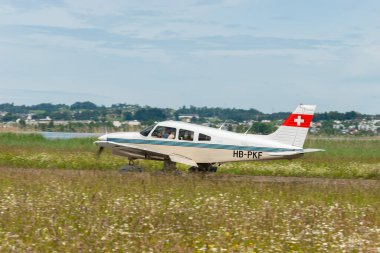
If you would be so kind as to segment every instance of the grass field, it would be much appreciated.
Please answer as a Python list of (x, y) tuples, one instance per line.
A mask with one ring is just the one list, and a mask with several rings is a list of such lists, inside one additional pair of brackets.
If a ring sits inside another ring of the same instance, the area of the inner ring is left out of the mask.
[(377, 181), (349, 181), (344, 183), (332, 181), (309, 183), (264, 183), (229, 180), (221, 175), (205, 178), (195, 175), (178, 176), (147, 173), (130, 173), (122, 174), (115, 171), (10, 169), (2, 168), (0, 172), (0, 252), (7, 252), (113, 252), (295, 252), (378, 252), (380, 245), (380, 199), (380, 187)]
[[(172, 175), (158, 172), (161, 164), (157, 162), (141, 162), (147, 173), (119, 173), (118, 169), (126, 163), (126, 159), (113, 156), (106, 152), (98, 162), (95, 158), (96, 148), (90, 139), (46, 140), (37, 135), (0, 134), (0, 252), (313, 252), (380, 252), (380, 160), (379, 141), (345, 141), (309, 140), (306, 146), (327, 149), (325, 153), (311, 154), (297, 160), (256, 163), (227, 164), (220, 167), (218, 173), (196, 175), (192, 174)], [(248, 175), (290, 176), (330, 178), (331, 179), (283, 180), (263, 180)]]
[[(269, 162), (233, 163), (222, 165), (219, 169), (219, 173), (246, 175), (290, 176), (340, 178), (355, 178), (380, 179), (380, 140), (336, 140), (332, 141), (323, 139), (325, 140), (308, 140), (305, 147), (321, 148), (326, 150), (326, 152), (307, 154), (302, 158), (289, 161), (285, 160)], [(119, 169), (127, 163), (127, 159), (122, 157), (113, 156), (108, 152), (104, 152), (100, 160), (96, 160), (95, 155), (97, 148), (93, 143), (94, 139), (47, 140), (39, 135), (11, 134), (0, 133), (0, 166), (6, 167), (25, 168), (46, 168), (69, 169)], [(162, 167), (161, 162), (141, 161), (138, 163), (148, 171), (154, 171)], [(180, 169), (186, 171), (188, 167), (179, 165)]]

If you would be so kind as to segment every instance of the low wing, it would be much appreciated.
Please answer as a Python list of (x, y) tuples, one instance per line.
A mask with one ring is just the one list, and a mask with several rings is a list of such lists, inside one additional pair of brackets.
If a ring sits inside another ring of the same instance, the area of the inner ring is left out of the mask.
[(188, 158), (180, 155), (174, 154), (173, 154), (169, 155), (169, 156), (172, 162), (176, 162), (192, 166), (198, 167), (197, 163), (193, 160), (189, 158)]
[(271, 156), (291, 156), (303, 154), (307, 153), (316, 152), (326, 151), (322, 149), (299, 149), (301, 150), (293, 151), (276, 152), (272, 152), (268, 154)]
[(123, 143), (119, 143), (107, 141), (97, 141), (95, 142), (98, 146), (103, 147), (109, 147), (113, 149), (113, 150), (117, 150), (119, 154), (133, 154), (139, 156), (143, 158), (159, 158), (163, 160), (167, 159), (173, 161), (171, 162), (176, 162), (192, 166), (198, 166), (196, 162), (190, 158), (177, 154), (169, 154), (161, 153), (155, 150), (150, 149), (133, 145)]
[(164, 159), (169, 157), (167, 154), (161, 153), (154, 150), (149, 149), (128, 144), (122, 143), (124, 144), (108, 141), (97, 141), (94, 143), (100, 147), (109, 147), (109, 148), (118, 150), (133, 154), (139, 155), (142, 156), (155, 156), (160, 157)]

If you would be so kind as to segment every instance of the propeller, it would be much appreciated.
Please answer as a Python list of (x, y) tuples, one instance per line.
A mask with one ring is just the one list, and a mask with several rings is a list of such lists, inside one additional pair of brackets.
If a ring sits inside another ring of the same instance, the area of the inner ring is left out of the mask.
[[(104, 134), (98, 138), (98, 141), (105, 141), (107, 140), (107, 136), (108, 132), (106, 121), (104, 121), (105, 134)], [(101, 154), (102, 154), (104, 150), (104, 146), (100, 146), (98, 150), (96, 155), (96, 159), (99, 159)]]
[(100, 157), (100, 156), (104, 150), (104, 147), (99, 147), (98, 152), (97, 150), (96, 158), (99, 159)]

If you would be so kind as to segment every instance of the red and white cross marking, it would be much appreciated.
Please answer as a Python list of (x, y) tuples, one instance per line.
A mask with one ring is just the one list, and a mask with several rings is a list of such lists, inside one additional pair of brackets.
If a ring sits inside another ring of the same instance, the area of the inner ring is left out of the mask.
[(291, 114), (284, 122), (282, 125), (283, 126), (294, 127), (298, 127), (309, 128), (313, 117), (313, 115), (305, 114)]
[(301, 126), (302, 125), (300, 124), (304, 122), (304, 118), (303, 120), (300, 114), (297, 118), (298, 119), (294, 119), (294, 123), (295, 121), (297, 124), (297, 126)]

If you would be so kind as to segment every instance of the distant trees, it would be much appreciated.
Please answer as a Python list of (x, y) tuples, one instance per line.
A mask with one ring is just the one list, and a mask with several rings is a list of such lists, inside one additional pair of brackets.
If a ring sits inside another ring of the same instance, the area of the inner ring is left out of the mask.
[(291, 113), (292, 112), (276, 112), (278, 113), (266, 114), (261, 117), (269, 120), (283, 120), (287, 118)]
[(272, 133), (277, 129), (273, 124), (269, 123), (258, 122), (254, 122), (250, 130), (251, 133), (264, 134), (268, 134)]
[(239, 133), (243, 133), (247, 131), (249, 129), (249, 132), (247, 133), (254, 134), (261, 134), (266, 135), (274, 132), (277, 128), (273, 123), (259, 122), (254, 122), (252, 126), (249, 128), (249, 127), (242, 125), (238, 125), (235, 130), (235, 131)]
[(2, 103), (4, 104), (0, 104), (0, 111), (4, 111), (11, 112), (14, 107), (15, 107), (13, 103)]
[(146, 107), (148, 108), (143, 108), (138, 110), (135, 114), (134, 119), (144, 122), (149, 121), (162, 121), (167, 119), (167, 115), (165, 113), (163, 109)]
[(20, 119), (19, 124), (21, 128), (25, 128), (26, 127), (26, 123), (24, 119)]
[(357, 112), (353, 111), (348, 112), (344, 113), (340, 113), (336, 111), (330, 111), (332, 112), (317, 113), (314, 115), (314, 119), (315, 121), (328, 120), (353, 120), (367, 117), (369, 115), (363, 115)]
[(0, 104), (0, 111), (4, 111), (10, 113), (25, 113), (29, 110), (26, 106), (22, 105), (20, 106), (16, 106), (12, 103), (3, 103), (5, 104)]
[(77, 102), (71, 105), (70, 108), (72, 110), (79, 110), (83, 109), (88, 110), (94, 110), (98, 108), (99, 107), (95, 104), (91, 102), (87, 101), (85, 102)]
[(17, 120), (17, 115), (16, 115), (12, 113), (7, 113), (7, 114), (3, 116), (1, 120), (4, 122), (8, 122)]
[(67, 120), (67, 121), (72, 119), (72, 115), (70, 111), (60, 111), (52, 113), (50, 117), (54, 120)]
[(123, 116), (124, 120), (128, 120), (126, 121), (130, 120), (133, 120), (134, 118), (132, 113), (130, 112), (125, 112)]
[(188, 108), (184, 106), (183, 107), (177, 110), (175, 114), (178, 116), (178, 115), (183, 114), (196, 114), (203, 118), (208, 117), (214, 117), (218, 118), (222, 120), (228, 120), (226, 119), (237, 121), (241, 121), (255, 119), (258, 115), (262, 115), (264, 114), (255, 109), (249, 109), (247, 110), (243, 109), (227, 108), (223, 108), (215, 107), (217, 108), (199, 107), (191, 106)]
[(29, 110), (35, 111), (39, 111), (52, 112), (64, 109), (69, 109), (69, 106), (62, 104), (56, 104), (46, 103), (42, 103), (40, 104), (34, 105), (26, 107)]
[[(216, 118), (217, 120), (226, 121), (230, 120), (235, 122), (252, 121), (250, 120), (260, 121), (264, 119), (273, 121), (286, 119), (291, 112), (282, 112), (265, 114), (255, 109), (240, 109), (232, 108), (183, 106), (177, 110), (166, 108), (142, 107), (138, 105), (121, 104), (114, 104), (108, 107), (103, 106), (99, 106), (89, 101), (77, 102), (71, 105), (44, 103), (29, 106), (23, 105), (15, 105), (12, 103), (6, 103), (0, 104), (0, 112), (7, 112), (7, 114), (0, 118), (0, 121), (5, 122), (14, 121), (18, 118), (25, 120), (28, 114), (32, 114), (34, 119), (42, 119), (48, 116), (54, 120), (91, 120), (101, 122), (116, 120), (138, 120), (145, 123), (170, 119), (179, 119), (178, 115), (189, 114), (199, 115), (191, 120), (196, 123), (202, 123), (211, 121), (207, 118)], [(332, 111), (333, 112), (316, 113), (314, 117), (313, 121), (349, 120), (355, 120), (369, 118), (379, 118), (379, 116), (371, 116), (352, 111), (343, 113)], [(258, 132), (266, 131), (264, 126), (255, 126)]]
[(82, 111), (75, 112), (73, 115), (73, 118), (76, 120), (98, 120), (102, 113), (96, 110), (84, 110)]

